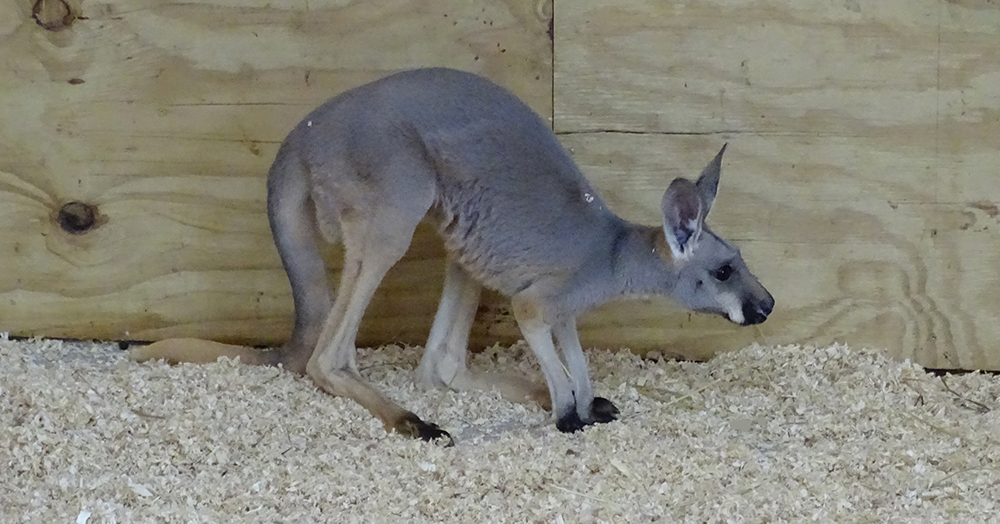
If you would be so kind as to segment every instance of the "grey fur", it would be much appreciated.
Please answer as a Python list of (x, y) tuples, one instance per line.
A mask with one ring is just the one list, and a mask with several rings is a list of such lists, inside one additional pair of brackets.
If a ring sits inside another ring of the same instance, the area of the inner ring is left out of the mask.
[[(465, 366), (465, 346), (481, 284), (512, 298), (519, 326), (541, 363), (558, 427), (566, 432), (614, 417), (614, 408), (606, 401), (595, 402), (575, 325), (578, 314), (614, 298), (630, 295), (667, 295), (688, 308), (720, 314), (742, 324), (762, 322), (773, 308), (773, 299), (748, 270), (737, 249), (712, 233), (703, 223), (718, 187), (722, 150), (695, 183), (678, 178), (664, 196), (664, 227), (633, 224), (613, 214), (576, 166), (545, 122), (510, 92), (479, 76), (448, 69), (422, 69), (398, 73), (340, 94), (311, 112), (286, 138), (270, 171), (268, 206), (273, 234), (294, 291), (296, 318), (292, 338), (274, 360), (311, 377), (333, 394), (353, 394), (336, 384), (342, 374), (354, 375), (354, 338), (360, 317), (383, 274), (404, 254), (418, 221), (427, 217), (437, 225), (449, 254), (449, 279), (418, 375), (425, 384), (458, 387), (507, 387), (511, 383), (477, 379)], [(335, 302), (329, 290), (316, 242), (318, 236), (345, 243), (345, 273)], [(725, 282), (713, 277), (726, 264), (733, 269)]]

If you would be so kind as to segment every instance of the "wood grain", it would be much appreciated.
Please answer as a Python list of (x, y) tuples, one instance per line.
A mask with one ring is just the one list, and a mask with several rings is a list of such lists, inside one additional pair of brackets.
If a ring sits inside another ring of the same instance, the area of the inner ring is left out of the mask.
[[(551, 49), (548, 34), (551, 5), (547, 0), (468, 2), (461, 0), (292, 1), (210, 0), (181, 3), (129, 0), (67, 2), (80, 16), (58, 32), (36, 24), (29, 0), (1, 0), (0, 5), (0, 224), (0, 330), (22, 335), (114, 339), (153, 339), (171, 336), (198, 336), (232, 342), (274, 344), (286, 338), (291, 322), (291, 294), (273, 247), (264, 211), (265, 175), (279, 143), (290, 128), (315, 105), (343, 90), (402, 68), (444, 65), (483, 73), (512, 89), (543, 115), (551, 116)], [(376, 300), (359, 342), (421, 341), (426, 335), (440, 289), (441, 251), (425, 231), (407, 259), (396, 268)], [(61, 206), (78, 201), (97, 208), (97, 226), (77, 235), (62, 230), (57, 219)], [(332, 274), (336, 273), (340, 258), (331, 250)]]
[[(723, 142), (730, 141), (718, 201), (709, 220), (719, 233), (740, 243), (748, 262), (777, 298), (777, 310), (757, 335), (762, 341), (826, 344), (832, 341), (880, 347), (933, 368), (1000, 369), (1000, 294), (1000, 220), (998, 216), (1000, 145), (1000, 7), (988, 1), (942, 2), (931, 1), (753, 2), (722, 0), (695, 3), (628, 0), (612, 3), (588, 0), (556, 4), (555, 128), (611, 202), (625, 215), (654, 222), (661, 190), (676, 175), (694, 176)], [(669, 353), (702, 356), (740, 347), (756, 335), (674, 312), (651, 305), (598, 312), (583, 327), (587, 340), (649, 346), (660, 340)]]
[[(554, 94), (549, 1), (461, 2), (457, 0), (261, 2), (212, 0), (174, 4), (141, 0), (67, 1), (46, 6), (46, 29), (33, 16), (33, 0), (0, 0), (0, 287), (0, 329), (14, 334), (116, 339), (198, 336), (231, 342), (275, 344), (287, 336), (292, 304), (263, 213), (264, 175), (281, 138), (303, 114), (329, 96), (394, 70), (440, 64), (484, 73), (510, 87), (543, 115), (551, 115), (564, 143), (619, 213), (638, 221), (656, 223), (660, 193), (675, 175), (694, 176), (724, 141), (731, 141), (711, 226), (740, 245), (748, 261), (779, 301), (775, 315), (758, 329), (737, 328), (720, 319), (686, 313), (661, 300), (609, 304), (581, 321), (584, 345), (654, 349), (672, 356), (701, 358), (751, 342), (847, 343), (882, 347), (931, 367), (1000, 369), (998, 168), (1000, 125), (1000, 9), (989, 0), (846, 0), (842, 2), (590, 0), (557, 3), (554, 12)], [(423, 227), (406, 259), (394, 268), (369, 310), (359, 343), (423, 342), (441, 286), (441, 244)], [(519, 338), (505, 301), (488, 294), (477, 316), (472, 346)], [(72, 201), (96, 208), (96, 227), (77, 235), (58, 226), (59, 210)], [(336, 277), (338, 251), (330, 250), (331, 276)]]

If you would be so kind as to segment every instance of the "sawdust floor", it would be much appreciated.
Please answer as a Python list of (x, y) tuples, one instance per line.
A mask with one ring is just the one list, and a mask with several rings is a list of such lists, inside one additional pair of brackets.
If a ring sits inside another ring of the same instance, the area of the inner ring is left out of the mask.
[[(996, 522), (1000, 516), (1000, 378), (986, 374), (936, 377), (911, 364), (891, 361), (878, 353), (845, 348), (751, 347), (700, 364), (642, 360), (627, 353), (589, 352), (597, 393), (611, 399), (622, 410), (622, 420), (571, 435), (560, 434), (537, 406), (512, 404), (491, 393), (421, 392), (413, 383), (419, 349), (390, 347), (360, 352), (362, 372), (403, 405), (452, 432), (458, 444), (449, 449), (392, 435), (354, 403), (322, 394), (308, 382), (275, 369), (249, 367), (226, 361), (206, 366), (129, 363), (115, 344), (0, 341), (0, 521), (49, 523), (164, 522), (396, 522), (517, 523), (653, 522), (730, 523), (787, 522)], [(490, 349), (472, 360), (476, 369), (520, 369), (538, 375), (523, 346)]]

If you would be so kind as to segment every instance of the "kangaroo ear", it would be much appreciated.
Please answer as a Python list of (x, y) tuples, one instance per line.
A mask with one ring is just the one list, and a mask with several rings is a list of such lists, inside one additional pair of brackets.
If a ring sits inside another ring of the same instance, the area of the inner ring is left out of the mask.
[(664, 194), (661, 205), (663, 216), (663, 228), (666, 239), (675, 259), (682, 260), (688, 258), (693, 251), (701, 234), (705, 215), (707, 208), (700, 195), (700, 187), (689, 180), (682, 178), (677, 178), (670, 185)]
[(728, 144), (724, 144), (721, 149), (712, 161), (708, 164), (699, 177), (696, 183), (699, 195), (705, 204), (705, 214), (707, 215), (714, 201), (718, 187), (721, 169), (721, 164), (722, 158)]

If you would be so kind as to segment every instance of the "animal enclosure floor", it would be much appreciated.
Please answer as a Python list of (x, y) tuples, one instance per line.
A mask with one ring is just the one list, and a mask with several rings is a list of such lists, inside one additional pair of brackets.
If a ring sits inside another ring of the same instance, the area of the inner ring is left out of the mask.
[[(643, 360), (625, 352), (589, 351), (597, 391), (621, 408), (621, 420), (570, 435), (560, 434), (539, 407), (509, 403), (495, 394), (419, 390), (412, 380), (420, 349), (389, 347), (359, 352), (361, 372), (403, 405), (452, 432), (457, 445), (447, 448), (391, 435), (355, 403), (325, 395), (306, 381), (276, 369), (244, 366), (228, 361), (207, 365), (134, 364), (114, 344), (0, 340), (0, 521), (41, 523), (222, 522), (372, 522), (538, 523), (997, 522), (1000, 514), (1000, 377), (978, 374), (936, 377), (909, 363), (892, 361), (877, 352), (836, 346), (823, 348), (753, 346), (700, 363)], [(474, 369), (517, 370), (538, 377), (537, 369), (521, 346), (489, 349), (470, 360)]]

